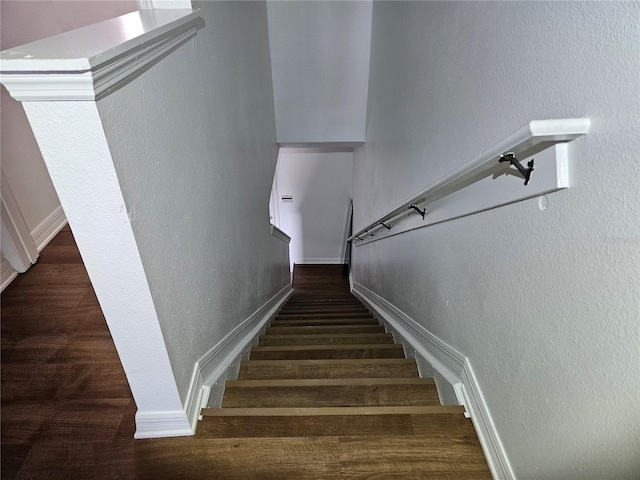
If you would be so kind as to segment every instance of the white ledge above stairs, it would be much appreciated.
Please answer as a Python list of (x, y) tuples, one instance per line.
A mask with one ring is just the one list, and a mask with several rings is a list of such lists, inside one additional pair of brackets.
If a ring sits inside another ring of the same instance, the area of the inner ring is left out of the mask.
[(146, 10), (134, 12), (112, 19), (0, 52), (0, 80), (17, 101), (87, 101), (96, 100), (108, 94), (132, 80), (173, 50), (194, 36), (203, 23), (197, 10)]

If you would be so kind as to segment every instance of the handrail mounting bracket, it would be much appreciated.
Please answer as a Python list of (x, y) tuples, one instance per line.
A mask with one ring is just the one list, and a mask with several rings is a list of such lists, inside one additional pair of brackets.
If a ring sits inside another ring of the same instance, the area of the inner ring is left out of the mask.
[(421, 215), (423, 220), (424, 220), (427, 212), (427, 209), (422, 210), (415, 204), (411, 204), (409, 207), (409, 209), (413, 209), (414, 210), (419, 214)]
[(524, 167), (516, 157), (514, 152), (508, 152), (500, 155), (499, 160), (500, 163), (507, 162), (516, 167), (521, 174), (524, 178), (524, 186), (528, 185), (532, 173), (534, 169), (534, 159), (530, 160), (527, 164), (528, 169)]

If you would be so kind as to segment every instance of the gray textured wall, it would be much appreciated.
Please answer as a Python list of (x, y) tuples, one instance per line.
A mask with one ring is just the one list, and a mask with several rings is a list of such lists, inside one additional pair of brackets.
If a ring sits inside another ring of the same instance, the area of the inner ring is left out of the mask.
[(192, 40), (128, 85), (101, 101), (99, 106), (149, 283), (179, 391), (185, 401), (195, 361), (289, 282), (287, 245), (270, 234), (268, 204), (277, 153), (265, 2), (203, 2), (193, 5), (201, 9), (205, 25)]
[(542, 211), (535, 199), (399, 235), (354, 249), (354, 279), (379, 294), (469, 358), (518, 479), (608, 479), (637, 478), (640, 473), (640, 205), (638, 189), (640, 182), (640, 3), (549, 2), (374, 2), (366, 145), (354, 153), (354, 213), (356, 230), (534, 119), (590, 117), (592, 132), (571, 144), (573, 188), (549, 195), (548, 209)]

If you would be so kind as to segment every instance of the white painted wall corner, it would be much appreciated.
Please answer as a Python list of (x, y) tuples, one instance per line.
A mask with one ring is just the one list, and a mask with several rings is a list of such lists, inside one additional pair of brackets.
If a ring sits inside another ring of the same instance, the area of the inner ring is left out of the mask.
[(211, 387), (223, 377), (236, 360), (253, 341), (294, 292), (290, 283), (270, 299), (209, 350), (196, 362), (187, 399), (185, 405), (185, 409), (191, 431), (195, 433), (201, 409), (207, 406), (210, 401)]
[(19, 273), (25, 272), (31, 265), (35, 263), (39, 255), (38, 250), (24, 218), (4, 172), (1, 173), (1, 215), (2, 245), (1, 249), (4, 257), (9, 263), (13, 269)]
[(493, 477), (497, 480), (509, 480), (516, 479), (490, 413), (468, 358), (463, 355), (441, 340), (385, 299), (361, 284), (353, 282), (352, 292), (385, 323), (397, 333), (401, 342), (409, 345), (453, 385), (458, 399), (465, 408), (473, 423)]

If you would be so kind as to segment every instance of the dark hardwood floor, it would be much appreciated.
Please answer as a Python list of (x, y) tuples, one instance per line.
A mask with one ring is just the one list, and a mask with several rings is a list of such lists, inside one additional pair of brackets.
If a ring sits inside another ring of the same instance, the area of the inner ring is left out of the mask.
[(97, 300), (69, 228), (65, 227), (41, 253), (39, 260), (27, 273), (19, 275), (1, 295), (1, 430), (2, 478), (107, 478), (111, 475), (110, 451), (133, 445), (135, 405), (122, 367)]

